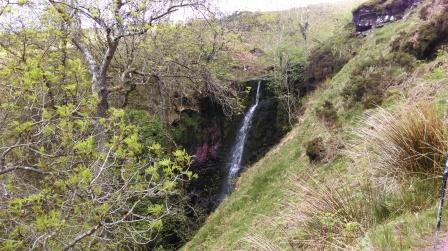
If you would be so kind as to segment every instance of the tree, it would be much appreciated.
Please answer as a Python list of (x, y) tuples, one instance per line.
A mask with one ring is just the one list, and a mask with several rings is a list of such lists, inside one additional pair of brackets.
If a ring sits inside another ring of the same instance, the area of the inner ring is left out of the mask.
[[(92, 92), (99, 96), (100, 101), (97, 108), (97, 114), (101, 117), (105, 117), (109, 104), (108, 98), (109, 94), (108, 73), (113, 59), (122, 39), (129, 37), (141, 36), (145, 34), (158, 23), (171, 14), (181, 8), (190, 7), (196, 8), (204, 3), (199, 0), (177, 0), (163, 1), (141, 0), (126, 1), (120, 0), (97, 1), (67, 0), (60, 1), (52, 0), (48, 0), (51, 4), (58, 12), (71, 32), (71, 39), (82, 54), (89, 67), (89, 71), (92, 76)], [(96, 36), (96, 44), (90, 44), (87, 42), (92, 36)], [(121, 75), (126, 76), (125, 70)], [(100, 48), (94, 51), (95, 46)]]
[[(44, 250), (105, 249), (130, 249), (155, 241), (164, 227), (164, 217), (176, 212), (177, 197), (182, 196), (181, 185), (194, 176), (188, 169), (192, 159), (182, 149), (167, 154), (159, 144), (144, 145), (140, 127), (131, 121), (123, 109), (111, 108), (103, 111), (101, 91), (97, 87), (102, 80), (109, 86), (108, 76), (101, 80), (101, 62), (98, 67), (84, 66), (86, 54), (79, 58), (79, 53), (68, 45), (68, 39), (78, 39), (67, 19), (56, 19), (51, 10), (41, 14), (35, 26), (21, 26), (4, 31), (0, 36), (0, 62), (2, 66), (0, 70), (0, 219), (0, 250), (40, 249)], [(98, 56), (110, 55), (111, 45), (104, 46), (105, 54), (93, 43), (86, 45), (88, 31), (82, 30), (84, 37), (80, 40), (97, 63), (97, 58), (110, 59)], [(92, 80), (92, 68), (99, 71), (96, 79)], [(103, 141), (97, 141), (99, 133)]]
[[(1, 248), (7, 250), (39, 248), (53, 250), (70, 250), (77, 246), (87, 249), (98, 249), (102, 246), (117, 248), (123, 245), (134, 245), (147, 243), (155, 239), (158, 231), (163, 227), (163, 217), (170, 214), (173, 206), (168, 197), (176, 194), (179, 183), (193, 176), (186, 168), (192, 161), (184, 151), (176, 151), (171, 155), (166, 155), (158, 144), (146, 148), (141, 143), (139, 128), (129, 123), (123, 110), (109, 109), (107, 118), (98, 120), (108, 137), (105, 152), (98, 151), (95, 142), (96, 111), (97, 101), (89, 92), (89, 76), (80, 60), (70, 58), (65, 69), (67, 84), (60, 87), (60, 95), (71, 98), (57, 99), (54, 110), (49, 104), (46, 79), (59, 84), (61, 76), (58, 71), (59, 52), (49, 53), (35, 50), (36, 54), (28, 56), (26, 63), (10, 60), (0, 73), (1, 83), (2, 102), (0, 109), (2, 115), (0, 157), (0, 179), (2, 183), (2, 201), (0, 209), (0, 221), (2, 244)], [(45, 63), (38, 61), (45, 55)], [(99, 165), (99, 171), (93, 172)]]
[[(157, 245), (167, 232), (172, 236), (170, 224), (185, 216), (185, 184), (195, 176), (188, 170), (192, 160), (183, 150), (176, 150), (175, 146), (157, 144), (159, 137), (146, 129), (154, 125), (147, 118), (157, 114), (151, 109), (144, 110), (145, 117), (133, 116), (135, 107), (130, 104), (134, 95), (144, 87), (158, 93), (149, 98), (160, 99), (160, 113), (163, 119), (174, 111), (180, 113), (185, 109), (193, 109), (186, 104), (209, 96), (230, 110), (237, 101), (235, 93), (229, 88), (228, 59), (224, 30), (217, 19), (206, 19), (175, 25), (164, 22), (176, 9), (189, 7), (198, 9), (207, 6), (201, 1), (49, 1), (8, 2), (6, 14), (33, 10), (33, 18), (28, 16), (1, 24), (0, 45), (0, 229), (0, 249), (10, 250), (25, 249), (61, 250), (88, 249), (133, 249), (142, 245), (152, 248)], [(157, 132), (162, 135), (163, 126)], [(167, 125), (171, 119), (164, 119)]]
[(303, 13), (302, 11), (300, 21), (299, 23), (300, 33), (304, 39), (306, 41), (307, 41), (309, 29), (309, 16), (307, 8), (305, 11), (307, 13)]

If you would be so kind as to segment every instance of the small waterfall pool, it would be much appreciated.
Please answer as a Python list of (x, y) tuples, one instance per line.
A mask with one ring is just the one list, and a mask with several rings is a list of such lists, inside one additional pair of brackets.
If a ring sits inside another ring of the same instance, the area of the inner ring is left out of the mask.
[(228, 169), (228, 174), (222, 189), (221, 198), (223, 199), (231, 192), (233, 185), (233, 181), (239, 173), (241, 169), (241, 165), (244, 152), (245, 145), (247, 140), (247, 136), (249, 132), (251, 125), (252, 119), (258, 107), (261, 94), (260, 92), (261, 80), (258, 83), (255, 102), (245, 114), (243, 121), (238, 133), (233, 147), (231, 153), (230, 157), (230, 161), (227, 167)]

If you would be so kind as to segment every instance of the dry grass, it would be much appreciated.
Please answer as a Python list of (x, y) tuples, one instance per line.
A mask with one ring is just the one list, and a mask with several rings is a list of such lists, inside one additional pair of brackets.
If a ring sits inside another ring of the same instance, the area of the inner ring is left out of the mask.
[(250, 235), (249, 235), (242, 239), (242, 241), (247, 242), (248, 246), (251, 246), (250, 250), (265, 251), (276, 251), (281, 250), (281, 248), (266, 237), (262, 235), (256, 233), (256, 231), (252, 230)]
[(283, 204), (282, 209), (274, 217), (267, 217), (261, 224), (275, 230), (282, 237), (276, 238), (268, 233), (262, 233), (263, 229), (253, 228), (241, 241), (251, 250), (355, 250), (358, 242), (375, 222), (375, 209), (380, 202), (381, 193), (373, 189), (372, 186), (359, 183), (353, 184), (340, 179), (319, 180), (317, 171), (309, 176), (305, 175), (293, 176), (289, 181), (295, 185), (289, 192), (289, 200)]
[(441, 174), (443, 163), (448, 147), (448, 136), (447, 125), (437, 111), (435, 106), (426, 102), (422, 102), (418, 104), (404, 107), (400, 107), (393, 112), (390, 112), (383, 109), (376, 113), (368, 115), (364, 122), (362, 127), (357, 131), (357, 135), (361, 140), (360, 144), (367, 146), (367, 152), (356, 152), (353, 157), (355, 159), (360, 157), (360, 155), (371, 154), (376, 165), (371, 165), (376, 169), (380, 171), (381, 176), (393, 177), (399, 180), (406, 179), (409, 175), (416, 176), (433, 177)]
[(301, 219), (303, 233), (295, 241), (298, 245), (298, 247), (306, 249), (326, 250), (331, 249), (336, 250), (340, 249), (345, 250), (353, 248), (349, 245), (355, 244), (357, 239), (364, 234), (366, 229), (374, 222), (373, 213), (374, 204), (372, 204), (375, 200), (371, 195), (358, 186), (347, 186), (335, 183), (331, 185), (323, 185), (319, 188), (312, 188), (298, 184), (297, 187), (305, 196), (303, 202), (296, 205), (297, 213)]

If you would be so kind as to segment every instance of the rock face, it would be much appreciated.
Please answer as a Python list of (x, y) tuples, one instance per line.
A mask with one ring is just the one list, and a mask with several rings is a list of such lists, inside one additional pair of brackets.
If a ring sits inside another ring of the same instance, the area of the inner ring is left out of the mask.
[(402, 19), (406, 11), (419, 4), (420, 0), (396, 0), (390, 1), (382, 0), (378, 0), (375, 4), (363, 5), (353, 11), (353, 22), (355, 25), (357, 32), (363, 32), (371, 29), (375, 27), (380, 27), (387, 23)]
[[(244, 152), (242, 166), (254, 163), (264, 156), (273, 146), (279, 142), (281, 138), (285, 135), (288, 129), (288, 121), (286, 115), (281, 112), (279, 100), (278, 96), (267, 87), (269, 80), (263, 80), (261, 83), (260, 98), (259, 105), (253, 117)], [(253, 104), (258, 84), (258, 80), (247, 81), (246, 84), (252, 87), (250, 104)], [(239, 126), (242, 123), (238, 123)]]
[[(181, 120), (177, 126), (181, 131), (182, 138), (175, 140), (188, 150), (189, 154), (195, 156), (191, 170), (200, 177), (192, 181), (187, 189), (192, 199), (191, 204), (195, 205), (209, 213), (218, 205), (222, 185), (227, 175), (227, 165), (230, 153), (243, 118), (243, 114), (232, 117), (225, 117), (221, 107), (210, 99), (205, 98), (199, 102), (199, 111), (189, 110), (183, 113)], [(254, 163), (266, 154), (272, 146), (276, 144), (288, 130), (287, 121), (279, 110), (280, 105), (278, 97), (267, 86), (268, 80), (262, 80), (260, 101), (259, 106), (252, 120), (252, 125), (248, 135), (242, 162), (243, 165)], [(251, 92), (242, 96), (246, 101), (248, 108), (254, 102), (259, 78), (241, 83), (241, 91), (251, 86)]]

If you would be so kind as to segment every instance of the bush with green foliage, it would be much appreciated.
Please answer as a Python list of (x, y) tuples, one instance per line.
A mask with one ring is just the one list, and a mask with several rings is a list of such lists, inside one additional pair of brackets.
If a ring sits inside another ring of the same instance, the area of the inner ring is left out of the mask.
[(159, 116), (151, 116), (146, 110), (142, 110), (126, 109), (125, 112), (126, 120), (128, 123), (136, 125), (138, 128), (141, 142), (145, 145), (152, 145), (157, 143), (163, 146), (168, 146), (169, 144), (167, 136), (168, 133), (166, 128), (166, 124), (161, 120)]
[(399, 52), (395, 53), (392, 53), (387, 56), (381, 56), (377, 58), (372, 57), (372, 58), (363, 59), (359, 64), (357, 64), (351, 74), (352, 77), (350, 82), (343, 88), (341, 95), (346, 100), (346, 104), (348, 107), (352, 107), (359, 103), (366, 109), (381, 105), (386, 96), (386, 91), (390, 84), (397, 80), (400, 73), (410, 71), (415, 67), (416, 59), (407, 53)]
[[(92, 94), (90, 78), (83, 64), (72, 51), (55, 46), (50, 50), (41, 50), (39, 45), (51, 37), (61, 39), (56, 31), (46, 33), (23, 31), (33, 44), (23, 60), (12, 56), (1, 59), (3, 66), (0, 70), (0, 184), (0, 230), (0, 250), (26, 250), (30, 249), (59, 250), (83, 249), (88, 250), (113, 249), (134, 249), (145, 245), (149, 246), (161, 238), (159, 233), (167, 228), (165, 220), (167, 216), (181, 212), (185, 209), (178, 206), (182, 193), (182, 184), (195, 176), (187, 169), (193, 160), (183, 149), (168, 153), (156, 141), (160, 139), (160, 124), (146, 121), (152, 125), (143, 126), (145, 115), (114, 108), (109, 109), (106, 117), (97, 117), (98, 95)], [(67, 58), (63, 64), (61, 58)]]
[(356, 103), (361, 103), (364, 108), (371, 108), (375, 106), (381, 104), (384, 98), (384, 92), (385, 90), (383, 84), (384, 77), (382, 72), (370, 72), (365, 75), (354, 75), (354, 77), (349, 84), (343, 90), (342, 95), (348, 102), (350, 106)]

